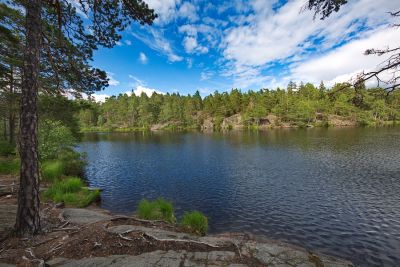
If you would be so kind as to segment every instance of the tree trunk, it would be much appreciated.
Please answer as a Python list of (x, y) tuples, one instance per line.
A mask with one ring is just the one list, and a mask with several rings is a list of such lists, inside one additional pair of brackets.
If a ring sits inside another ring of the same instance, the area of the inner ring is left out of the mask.
[(18, 200), (18, 209), (15, 227), (17, 234), (21, 235), (37, 233), (40, 229), (39, 202), (39, 181), (37, 132), (38, 120), (37, 103), (38, 81), (40, 56), (41, 42), (41, 0), (30, 0), (25, 3), (26, 11), (26, 43), (24, 59), (21, 106), (20, 129), (20, 155), (21, 159), (20, 174), (20, 184)]

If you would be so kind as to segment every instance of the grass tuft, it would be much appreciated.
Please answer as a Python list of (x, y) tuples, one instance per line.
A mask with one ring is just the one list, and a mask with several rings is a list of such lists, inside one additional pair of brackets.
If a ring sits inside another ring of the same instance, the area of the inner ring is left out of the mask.
[(91, 191), (84, 187), (82, 180), (76, 177), (68, 177), (66, 179), (54, 182), (51, 187), (44, 192), (43, 197), (48, 200), (52, 200), (55, 202), (64, 202), (67, 206), (80, 207), (84, 207), (96, 200), (100, 197), (100, 192), (97, 190)]
[(138, 214), (140, 218), (150, 220), (162, 220), (167, 222), (174, 223), (176, 222), (176, 217), (175, 219), (173, 204), (170, 202), (162, 198), (159, 198), (153, 201), (150, 201), (146, 199), (141, 200), (138, 206), (137, 211)]
[(183, 216), (182, 221), (181, 223), (183, 227), (196, 234), (200, 235), (204, 235), (207, 233), (208, 227), (208, 220), (206, 216), (202, 213), (198, 211), (193, 211), (191, 212), (185, 212)]
[(60, 178), (63, 174), (64, 170), (64, 165), (62, 161), (56, 160), (54, 161), (47, 161), (42, 164), (42, 169), (41, 167), (42, 172), (42, 176), (43, 180), (50, 182), (53, 182)]

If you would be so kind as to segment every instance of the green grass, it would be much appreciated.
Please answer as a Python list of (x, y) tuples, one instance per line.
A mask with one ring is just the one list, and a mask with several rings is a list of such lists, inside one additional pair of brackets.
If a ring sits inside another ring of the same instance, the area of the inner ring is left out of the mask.
[(0, 174), (18, 174), (20, 166), (20, 160), (17, 158), (0, 158)]
[(206, 216), (202, 213), (198, 211), (194, 211), (190, 212), (185, 212), (182, 219), (181, 223), (183, 227), (196, 234), (200, 235), (204, 235), (207, 233), (208, 227), (208, 220)]
[(174, 209), (172, 203), (163, 199), (164, 198), (159, 198), (153, 201), (150, 201), (146, 199), (141, 200), (138, 206), (137, 211), (138, 214), (140, 218), (150, 220), (162, 220), (168, 222), (173, 223), (177, 222), (174, 213)]
[(97, 190), (91, 191), (84, 187), (84, 183), (80, 178), (74, 177), (69, 177), (63, 180), (55, 181), (43, 194), (44, 200), (52, 200), (57, 203), (64, 202), (67, 206), (80, 207), (84, 207), (96, 200), (100, 197), (100, 192)]
[(56, 181), (58, 179), (63, 175), (64, 171), (64, 165), (62, 161), (58, 160), (53, 160), (55, 161), (47, 161), (43, 163), (41, 167), (42, 175), (43, 180), (50, 182)]

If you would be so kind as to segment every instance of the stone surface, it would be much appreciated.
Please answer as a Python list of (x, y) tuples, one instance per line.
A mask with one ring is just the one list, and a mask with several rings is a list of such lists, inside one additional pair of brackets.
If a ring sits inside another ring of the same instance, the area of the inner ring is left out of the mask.
[(84, 224), (93, 223), (111, 218), (111, 216), (106, 214), (101, 213), (96, 211), (85, 209), (68, 208), (63, 210), (62, 215), (64, 219), (76, 224)]
[(0, 262), (0, 267), (15, 267), (15, 265), (4, 263)]

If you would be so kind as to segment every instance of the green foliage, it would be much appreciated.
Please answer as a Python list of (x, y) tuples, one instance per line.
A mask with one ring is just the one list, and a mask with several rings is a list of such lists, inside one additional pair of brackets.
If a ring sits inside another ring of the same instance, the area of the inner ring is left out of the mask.
[[(211, 118), (214, 124), (214, 131), (222, 130), (221, 124), (225, 118), (237, 114), (241, 115), (243, 125), (252, 129), (260, 129), (260, 123), (269, 115), (277, 116), (276, 125), (269, 126), (290, 125), (304, 126), (308, 125), (321, 126), (330, 124), (335, 125), (328, 119), (334, 115), (338, 115), (344, 120), (349, 120), (362, 124), (366, 123), (381, 124), (385, 121), (400, 120), (400, 93), (394, 92), (387, 97), (384, 90), (377, 88), (366, 88), (362, 86), (356, 89), (347, 84), (338, 84), (331, 88), (326, 88), (323, 82), (317, 87), (310, 83), (297, 85), (292, 81), (286, 90), (278, 88), (274, 90), (264, 89), (243, 93), (237, 89), (222, 93), (216, 92), (202, 99), (197, 91), (195, 95), (168, 94), (164, 95), (154, 94), (150, 97), (144, 94), (140, 96), (122, 94), (108, 98), (104, 104), (89, 102), (85, 106), (85, 112), (94, 115), (90, 122), (83, 117), (79, 119), (84, 130), (105, 131), (132, 131), (149, 129), (154, 124), (164, 125), (164, 129), (182, 130), (201, 128), (202, 124), (206, 118)], [(101, 126), (91, 126), (100, 121)], [(92, 112), (86, 110), (91, 108)]]
[(86, 163), (85, 155), (77, 152), (70, 148), (64, 148), (60, 153), (57, 158), (57, 159), (63, 163), (63, 174), (69, 176), (83, 176)]
[(71, 147), (75, 144), (76, 140), (71, 131), (68, 127), (63, 125), (61, 121), (45, 120), (40, 122), (39, 129), (39, 151), (40, 159), (43, 160), (55, 159), (60, 154), (63, 149), (66, 149)]
[(100, 193), (98, 190), (90, 191), (86, 188), (84, 188), (84, 184), (80, 178), (74, 177), (69, 177), (63, 180), (55, 181), (43, 194), (44, 199), (53, 201), (57, 203), (60, 202), (64, 202), (67, 206), (80, 207), (84, 207), (96, 200), (100, 197)]
[(46, 161), (42, 164), (41, 169), (42, 176), (43, 180), (50, 182), (56, 181), (56, 180), (61, 178), (61, 177), (64, 173), (64, 165), (62, 161), (58, 160), (53, 160), (51, 161)]
[(18, 174), (20, 166), (20, 160), (17, 158), (0, 158), (0, 174)]
[(176, 218), (175, 218), (173, 205), (171, 202), (167, 201), (162, 198), (159, 198), (153, 201), (150, 201), (146, 199), (141, 200), (138, 206), (137, 211), (138, 214), (140, 218), (150, 220), (161, 220), (172, 223), (176, 222)]
[(185, 212), (182, 218), (181, 224), (190, 231), (196, 234), (200, 235), (204, 235), (207, 233), (208, 227), (208, 220), (206, 216), (202, 213), (198, 211), (194, 211), (190, 212)]
[(0, 140), (0, 156), (6, 156), (10, 155), (15, 154), (15, 150), (16, 150), (15, 146), (11, 144), (7, 141), (3, 140)]

